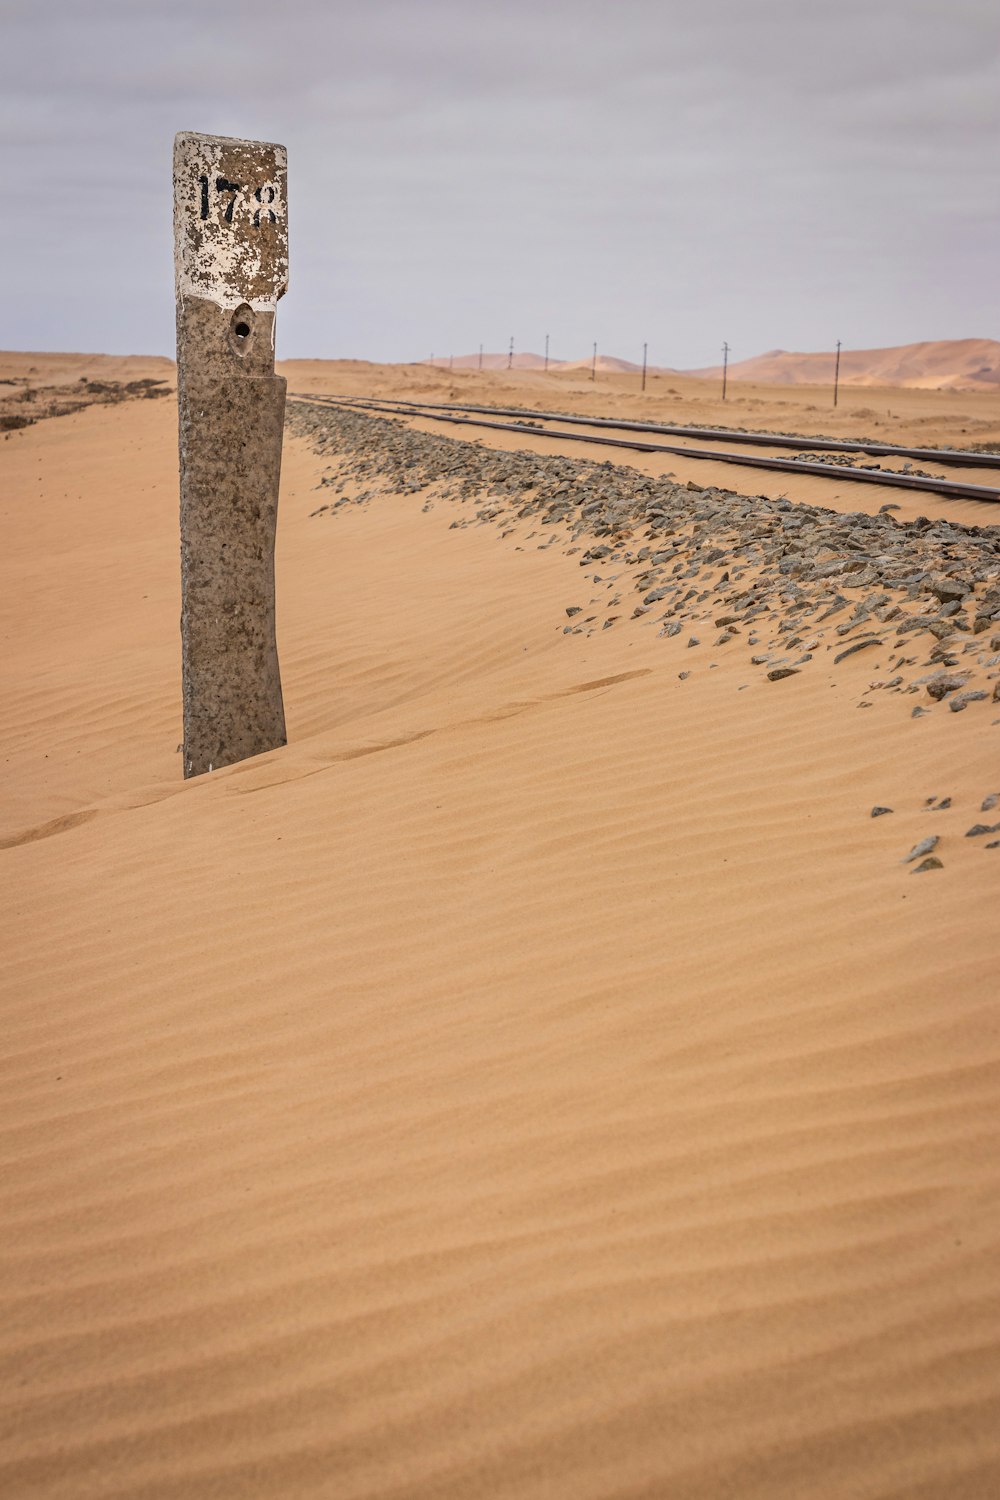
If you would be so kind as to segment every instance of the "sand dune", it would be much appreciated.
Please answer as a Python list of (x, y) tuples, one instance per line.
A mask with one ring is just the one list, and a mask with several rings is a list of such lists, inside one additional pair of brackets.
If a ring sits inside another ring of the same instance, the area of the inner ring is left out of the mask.
[[(516, 352), (510, 356), (507, 352), (490, 352), (484, 351), (481, 357), (478, 353), (453, 356), (436, 356), (420, 362), (431, 368), (449, 370), (505, 370), (509, 368), (516, 370), (542, 370), (545, 365), (544, 356), (528, 352)], [(553, 360), (549, 363), (554, 367), (558, 362)]]
[[(287, 439), (278, 545), (279, 630), (290, 746), (188, 784), (181, 781), (175, 413), (167, 400), (89, 409), (16, 432), (0, 444), (6, 542), (0, 598), (6, 650), (3, 966), (0, 1485), (19, 1500), (365, 1497), (687, 1500), (982, 1500), (1000, 1487), (1000, 1375), (997, 937), (1000, 849), (964, 835), (999, 784), (996, 707), (910, 718), (911, 698), (863, 692), (881, 662), (857, 658), (774, 684), (750, 669), (747, 655), (660, 637), (639, 619), (590, 636), (565, 635), (566, 609), (586, 604), (584, 571), (556, 527), (463, 525), (478, 504), (348, 482), (342, 504), (321, 514), (339, 459)], [(302, 366), (302, 381), (448, 382), (448, 372)], [(901, 857), (932, 830), (945, 868), (914, 876)], [(907, 421), (932, 412), (915, 392)]]
[[(540, 371), (546, 368), (545, 356), (530, 352), (515, 352), (512, 356), (505, 352), (491, 353), (484, 351), (483, 355), (475, 354), (442, 357), (437, 356), (422, 363), (434, 368), (449, 370), (497, 371), (511, 369), (519, 371)], [(613, 356), (598, 354), (597, 369), (604, 372), (641, 371), (641, 365)], [(568, 360), (549, 357), (547, 369), (568, 371), (591, 370), (593, 360)]]
[[(596, 371), (603, 373), (640, 373), (642, 368), (641, 362), (637, 363), (618, 357), (598, 353), (596, 360)], [(560, 368), (568, 372), (579, 371), (590, 372), (595, 363), (593, 359), (560, 362)]]
[(52, 385), (83, 380), (135, 380), (145, 378), (157, 378), (172, 381), (175, 377), (174, 361), (164, 356), (128, 356), (70, 353), (31, 353), (0, 351), (0, 381), (11, 381), (48, 384)]
[[(841, 350), (840, 380), (843, 385), (882, 386), (923, 389), (996, 389), (1000, 384), (1000, 342), (981, 338), (918, 343), (882, 349)], [(833, 383), (835, 352), (801, 353), (778, 350), (729, 364), (729, 379), (777, 384), (825, 384)], [(699, 378), (721, 378), (722, 366), (685, 372)]]
[[(896, 347), (863, 350), (845, 349), (841, 352), (840, 379), (843, 386), (888, 386), (903, 389), (951, 390), (1000, 388), (1000, 341), (982, 338), (922, 342)], [(730, 380), (768, 385), (829, 385), (833, 382), (835, 352), (794, 353), (780, 349), (728, 364)], [(507, 353), (483, 353), (481, 366), (479, 354), (438, 358), (424, 363), (452, 371), (507, 370)], [(649, 365), (649, 372), (673, 378), (679, 376), (711, 381), (722, 380), (722, 365), (691, 370)], [(641, 371), (641, 363), (599, 352), (596, 368), (602, 373), (635, 373)], [(524, 372), (544, 369), (544, 357), (533, 353), (514, 353), (512, 368)], [(568, 360), (551, 358), (549, 371), (590, 372), (592, 359)]]

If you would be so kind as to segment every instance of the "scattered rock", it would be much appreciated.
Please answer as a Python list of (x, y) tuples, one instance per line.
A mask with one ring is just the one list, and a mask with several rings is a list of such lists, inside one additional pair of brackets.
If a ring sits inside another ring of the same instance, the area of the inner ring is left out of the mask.
[(888, 806), (877, 805), (872, 808), (870, 816), (876, 818), (893, 812), (894, 810)]
[(980, 810), (986, 812), (992, 810), (1000, 801), (1000, 793), (992, 793), (983, 799)]
[(963, 687), (966, 679), (962, 676), (939, 673), (926, 683), (926, 691), (930, 697), (936, 701), (940, 701), (949, 693), (957, 691)]
[(948, 700), (950, 710), (955, 713), (962, 711), (972, 702), (986, 700), (989, 695), (983, 690), (969, 690), (957, 694)]
[(943, 868), (943, 864), (941, 860), (935, 856), (931, 856), (924, 859), (911, 873), (922, 873), (930, 870)]
[[(748, 629), (747, 645), (759, 651), (758, 666), (790, 660), (796, 665), (771, 667), (770, 681), (795, 674), (813, 652), (830, 666), (872, 645), (884, 649), (888, 621), (892, 619), (896, 653), (909, 645), (914, 654), (888, 663), (886, 678), (927, 658), (927, 642), (909, 637), (937, 635), (932, 664), (967, 670), (935, 673), (926, 688), (933, 701), (984, 689), (1000, 704), (1000, 681), (981, 680), (1000, 663), (986, 661), (986, 646), (1000, 659), (1000, 527), (928, 519), (901, 520), (888, 504), (876, 515), (834, 512), (822, 507), (741, 494), (664, 475), (648, 476), (627, 465), (495, 449), (483, 441), (420, 432), (393, 416), (302, 398), (289, 403), (288, 427), (331, 461), (322, 482), (337, 498), (316, 512), (317, 524), (335, 523), (344, 506), (364, 505), (383, 496), (416, 497), (427, 509), (442, 503), (454, 506), (453, 526), (494, 525), (504, 538), (520, 531), (517, 541), (548, 547), (562, 533), (582, 566), (622, 564), (622, 594), (609, 600), (610, 608), (623, 603), (625, 587), (639, 593), (643, 610), (665, 600), (659, 634), (672, 636), (713, 623), (733, 638)], [(883, 624), (883, 634), (854, 639), (866, 622)], [(602, 624), (628, 620), (636, 599)], [(828, 619), (844, 641), (823, 640)], [(916, 683), (892, 680), (894, 689), (916, 691)], [(532, 543), (538, 527), (551, 527), (545, 541)], [(566, 607), (566, 618), (573, 621), (586, 606)], [(582, 628), (598, 629), (591, 615)]]
[(901, 862), (905, 864), (913, 861), (931, 853), (936, 847), (940, 841), (940, 835), (929, 835), (918, 842)]
[(971, 591), (971, 585), (964, 581), (953, 577), (931, 579), (927, 585), (929, 592), (944, 603), (963, 600)]
[(985, 825), (977, 823), (966, 832), (965, 837), (969, 838), (982, 836), (1000, 831), (1000, 823), (993, 825)]
[(885, 643), (881, 640), (876, 638), (871, 638), (865, 640), (856, 642), (849, 646), (843, 651), (837, 654), (834, 658), (834, 665), (838, 664), (846, 658), (860, 651), (872, 646), (879, 646)]

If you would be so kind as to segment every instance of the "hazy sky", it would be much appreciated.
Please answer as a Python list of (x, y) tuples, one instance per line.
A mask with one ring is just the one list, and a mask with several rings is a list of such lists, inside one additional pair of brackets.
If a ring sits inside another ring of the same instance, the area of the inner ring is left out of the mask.
[(486, 349), (541, 349), (548, 331), (556, 357), (585, 357), (595, 338), (603, 351), (663, 364), (691, 367), (715, 363), (724, 338), (738, 360), (771, 348), (867, 347), (949, 337), (1000, 336), (1000, 5), (997, 0), (265, 0), (0, 0), (1, 114), (4, 171), (0, 348), (173, 353), (170, 150), (178, 129), (280, 140), (289, 148), (291, 287), (279, 310), (279, 354), (405, 360)]

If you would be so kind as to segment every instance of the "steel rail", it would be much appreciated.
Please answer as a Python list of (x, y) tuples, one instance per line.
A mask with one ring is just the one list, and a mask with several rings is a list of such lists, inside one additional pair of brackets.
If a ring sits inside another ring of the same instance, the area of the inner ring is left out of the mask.
[(293, 399), (324, 402), (353, 409), (371, 410), (399, 417), (423, 417), (428, 420), (495, 429), (526, 437), (546, 437), (623, 448), (638, 452), (658, 453), (789, 473), (816, 475), (841, 482), (860, 482), (941, 495), (947, 498), (969, 499), (993, 503), (1000, 502), (1000, 490), (978, 485), (902, 474), (894, 471), (858, 469), (812, 462), (659, 444), (593, 434), (585, 434), (451, 414), (438, 408), (418, 408), (415, 403), (407, 403), (405, 408), (360, 398), (322, 397), (293, 393)]
[[(574, 425), (592, 426), (673, 436), (686, 436), (705, 441), (733, 441), (751, 445), (793, 448), (799, 450), (854, 453), (872, 456), (898, 457), (962, 467), (1000, 468), (1000, 453), (977, 453), (966, 450), (949, 450), (905, 447), (891, 444), (853, 440), (828, 440), (820, 438), (731, 429), (702, 428), (547, 412), (515, 407), (497, 407), (455, 403), (449, 404), (408, 401), (402, 398), (391, 398), (395, 404), (428, 410), (481, 413), (493, 416), (525, 417), (537, 420), (558, 421)], [(318, 399), (334, 402), (350, 398), (323, 397)]]

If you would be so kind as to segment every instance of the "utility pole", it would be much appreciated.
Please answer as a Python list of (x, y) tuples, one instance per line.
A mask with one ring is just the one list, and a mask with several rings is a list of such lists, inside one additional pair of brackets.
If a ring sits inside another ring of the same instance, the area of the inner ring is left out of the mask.
[(511, 335), (509, 343), (508, 362), (507, 366), (508, 370), (512, 369), (512, 365), (514, 346), (514, 337)]
[(544, 373), (547, 373), (549, 361), (549, 334), (546, 332), (545, 339)]
[(479, 351), (478, 368), (481, 373), (483, 366), (483, 347), (482, 342), (479, 347)]
[(596, 367), (597, 345), (596, 340), (593, 345), (592, 370), (592, 381), (596, 381)]
[(836, 409), (838, 403), (839, 373), (840, 362), (841, 342), (839, 339), (836, 344), (835, 378), (834, 385), (833, 405)]
[(641, 388), (643, 392), (646, 388), (647, 366), (647, 353), (648, 345), (644, 342), (643, 349), (642, 378)]
[(723, 349), (724, 358), (723, 373), (722, 400), (726, 401), (727, 379), (728, 355), (730, 351), (730, 347), (727, 342), (724, 342)]

